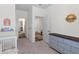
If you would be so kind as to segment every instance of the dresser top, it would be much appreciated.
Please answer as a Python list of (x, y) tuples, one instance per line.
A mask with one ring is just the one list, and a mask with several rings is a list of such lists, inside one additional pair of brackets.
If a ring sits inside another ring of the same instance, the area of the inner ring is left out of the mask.
[(48, 35), (51, 35), (63, 38), (74, 41), (79, 42), (79, 38), (71, 36), (61, 34), (57, 33), (51, 33)]

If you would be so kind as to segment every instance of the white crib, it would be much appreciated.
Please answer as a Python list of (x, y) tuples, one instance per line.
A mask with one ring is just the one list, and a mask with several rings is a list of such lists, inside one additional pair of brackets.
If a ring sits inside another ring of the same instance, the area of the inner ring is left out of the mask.
[(13, 54), (11, 53), (16, 54), (18, 50), (17, 49), (17, 37), (15, 36), (9, 36), (11, 37), (7, 36), (9, 37), (0, 37), (0, 53), (5, 54)]

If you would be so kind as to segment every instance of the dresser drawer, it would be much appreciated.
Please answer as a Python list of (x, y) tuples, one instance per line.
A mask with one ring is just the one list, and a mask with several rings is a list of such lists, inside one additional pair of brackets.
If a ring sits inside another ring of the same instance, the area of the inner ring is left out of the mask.
[(74, 54), (79, 54), (79, 48), (73, 47), (72, 45), (71, 52)]
[(64, 43), (63, 46), (64, 44), (64, 53), (69, 54), (71, 53), (71, 46), (68, 44)]
[(59, 42), (57, 43), (58, 45), (57, 46), (57, 50), (61, 53), (63, 53), (64, 47), (63, 43)]

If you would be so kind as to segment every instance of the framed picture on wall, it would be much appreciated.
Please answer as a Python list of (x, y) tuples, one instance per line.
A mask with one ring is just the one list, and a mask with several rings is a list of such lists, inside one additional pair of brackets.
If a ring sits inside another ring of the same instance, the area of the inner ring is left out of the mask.
[(0, 20), (2, 20), (1, 23), (2, 23), (1, 27), (0, 31), (1, 29), (1, 32), (13, 32), (14, 30), (12, 26), (11, 25), (11, 19), (7, 17), (8, 18), (4, 17)]
[(3, 25), (6, 26), (10, 26), (11, 24), (11, 20), (8, 18), (4, 18), (3, 21)]

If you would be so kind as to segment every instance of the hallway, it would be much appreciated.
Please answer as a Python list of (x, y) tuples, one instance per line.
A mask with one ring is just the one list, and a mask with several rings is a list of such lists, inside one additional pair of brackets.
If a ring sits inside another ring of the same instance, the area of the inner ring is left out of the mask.
[(18, 48), (19, 52), (17, 53), (22, 54), (57, 54), (57, 52), (50, 48), (49, 47), (45, 42), (41, 41), (34, 43), (32, 43), (28, 40), (24, 38), (22, 39), (18, 39)]

